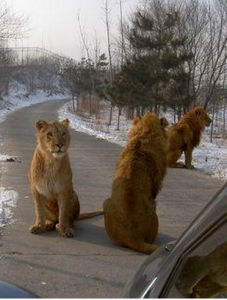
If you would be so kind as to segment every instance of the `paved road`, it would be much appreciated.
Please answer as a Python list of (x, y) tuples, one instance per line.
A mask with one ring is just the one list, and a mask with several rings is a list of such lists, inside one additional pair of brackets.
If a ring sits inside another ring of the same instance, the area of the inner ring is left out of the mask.
[[(76, 235), (73, 239), (63, 238), (55, 232), (46, 233), (41, 235), (33, 235), (28, 232), (28, 227), (32, 224), (34, 217), (33, 203), (31, 199), (27, 177), (29, 164), (35, 144), (35, 122), (39, 119), (51, 120), (57, 118), (57, 109), (65, 102), (57, 100), (48, 102), (19, 110), (9, 115), (6, 121), (0, 124), (0, 133), (3, 137), (4, 145), (0, 147), (0, 153), (4, 151), (11, 155), (21, 157), (22, 163), (0, 163), (0, 186), (18, 191), (19, 195), (16, 207), (13, 211), (16, 221), (2, 230), (0, 238), (0, 279), (22, 286), (41, 297), (62, 298), (68, 298), (118, 297), (128, 279), (147, 256), (128, 249), (115, 246), (106, 235), (102, 216), (75, 223)], [(221, 182), (199, 172), (176, 169), (170, 169), (165, 180), (163, 189), (158, 198), (158, 212), (160, 223), (160, 232), (157, 239), (157, 243), (161, 244), (179, 236), (204, 205), (220, 186)], [(121, 148), (120, 146), (72, 130), (72, 138), (70, 154), (74, 177), (74, 184), (79, 194), (82, 212), (95, 210), (100, 208), (104, 199), (109, 196), (112, 177)]]

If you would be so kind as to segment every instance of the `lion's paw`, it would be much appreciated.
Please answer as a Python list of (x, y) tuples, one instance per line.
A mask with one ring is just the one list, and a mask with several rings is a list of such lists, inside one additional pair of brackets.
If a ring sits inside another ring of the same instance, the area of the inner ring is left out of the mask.
[(186, 165), (182, 162), (178, 162), (174, 165), (173, 166), (173, 167), (178, 168), (184, 168), (185, 166)]
[(72, 228), (68, 227), (64, 227), (59, 225), (58, 223), (56, 226), (57, 231), (63, 236), (66, 237), (72, 237), (74, 236), (74, 232)]
[(55, 223), (50, 221), (46, 221), (45, 226), (46, 231), (51, 231), (55, 230)]
[(45, 227), (44, 227), (40, 225), (31, 225), (29, 229), (30, 233), (37, 234), (45, 232)]
[(191, 169), (192, 170), (196, 168), (192, 165), (186, 166), (187, 169)]

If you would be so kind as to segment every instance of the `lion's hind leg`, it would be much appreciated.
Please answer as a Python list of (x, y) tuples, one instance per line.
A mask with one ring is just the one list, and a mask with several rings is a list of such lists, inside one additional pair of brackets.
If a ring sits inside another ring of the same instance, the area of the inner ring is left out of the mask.
[(194, 166), (192, 164), (192, 155), (193, 147), (189, 145), (187, 145), (187, 149), (184, 151), (185, 155), (185, 167), (188, 169), (194, 169)]
[(70, 217), (70, 226), (73, 227), (73, 224), (76, 219), (78, 219), (80, 212), (80, 208), (79, 199), (77, 194), (74, 190), (73, 192), (72, 205), (72, 215)]
[(184, 166), (185, 165), (179, 162), (177, 162), (179, 158), (180, 158), (182, 154), (182, 150), (175, 150), (173, 151), (169, 151), (167, 154), (167, 163), (168, 167), (173, 168), (183, 168)]
[(132, 235), (129, 234), (130, 238), (126, 239), (126, 243), (127, 243), (129, 247), (139, 252), (145, 253), (146, 254), (150, 254), (154, 252), (158, 247), (157, 245), (153, 244), (158, 232), (158, 218), (154, 210), (151, 215), (147, 215), (147, 221), (142, 228), (139, 229), (142, 231), (132, 233)]
[(75, 191), (71, 190), (70, 191), (66, 190), (65, 192), (59, 195), (58, 196), (59, 215), (59, 219), (57, 225), (56, 223), (56, 228), (57, 230), (62, 236), (67, 237), (73, 237), (74, 235), (74, 222), (79, 215), (80, 209), (80, 207), (78, 197)]

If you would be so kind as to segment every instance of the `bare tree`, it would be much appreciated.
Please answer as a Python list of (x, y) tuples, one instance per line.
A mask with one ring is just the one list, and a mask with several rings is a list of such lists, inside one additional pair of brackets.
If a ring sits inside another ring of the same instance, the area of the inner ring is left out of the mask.
[(207, 81), (208, 82), (207, 86), (206, 97), (204, 105), (205, 109), (213, 98), (218, 84), (222, 74), (223, 74), (224, 68), (227, 62), (227, 53), (226, 49), (227, 45), (227, 13), (226, 4), (225, 0), (216, 0), (213, 7), (210, 7), (209, 12), (209, 35), (210, 41), (209, 48), (210, 58), (210, 63), (206, 73)]
[(80, 12), (78, 12), (77, 16), (77, 20), (79, 31), (80, 36), (82, 43), (83, 46), (86, 53), (86, 58), (90, 60), (90, 55), (88, 43), (86, 37), (86, 35), (83, 28), (82, 27), (80, 19)]
[(28, 24), (29, 20), (28, 17), (23, 16), (16, 13), (8, 6), (7, 5), (5, 1), (1, 1), (0, 8), (0, 41), (6, 41), (10, 39), (18, 39), (24, 37), (25, 33), (29, 32)]
[(1, 0), (0, 9), (0, 87), (1, 85), (0, 92), (0, 99), (3, 95), (8, 93), (10, 76), (10, 65), (13, 60), (13, 52), (7, 48), (9, 40), (22, 38), (28, 30), (27, 26), (28, 24), (28, 18), (21, 15), (15, 13), (10, 7), (5, 4), (7, 3)]
[(89, 98), (89, 113), (91, 116), (92, 112), (92, 95), (94, 91), (94, 83), (92, 75), (92, 70), (91, 61), (90, 52), (87, 40), (86, 41), (86, 36), (83, 29), (82, 28), (80, 20), (80, 14), (78, 13), (77, 19), (78, 23), (79, 31), (82, 43), (86, 53), (86, 57), (89, 64), (89, 76), (90, 84), (91, 88), (88, 94)]
[(192, 58), (186, 63), (186, 67), (189, 73), (188, 93), (194, 100), (193, 105), (201, 101), (206, 109), (208, 105), (212, 100), (217, 85), (223, 72), (223, 68), (226, 63), (226, 55), (225, 50), (227, 39), (226, 31), (227, 29), (227, 13), (225, 0), (202, 1), (196, 0), (181, 1), (181, 0), (173, 2), (181, 14), (178, 31), (181, 36), (185, 36), (187, 40), (185, 44), (184, 51), (192, 54)]
[(225, 135), (226, 131), (226, 116), (227, 102), (227, 97), (225, 96), (224, 100), (223, 115), (223, 135), (222, 135), (224, 140), (225, 138), (226, 140), (226, 133)]
[[(112, 56), (112, 52), (110, 38), (110, 33), (109, 18), (110, 10), (108, 4), (108, 0), (105, 0), (104, 8), (105, 16), (106, 31), (107, 35), (107, 42), (108, 52), (109, 62), (110, 80), (110, 84), (112, 84), (113, 80), (113, 69)], [(112, 100), (110, 104), (110, 109), (108, 125), (111, 125), (112, 121), (112, 117), (113, 109)]]
[[(122, 1), (123, 0), (119, 0), (120, 18), (120, 29), (121, 41), (120, 45), (121, 57), (121, 67), (123, 66), (124, 62), (124, 57), (126, 54), (125, 42), (124, 33), (123, 18)], [(116, 130), (119, 130), (120, 128), (120, 117), (122, 112), (122, 108), (120, 105), (118, 108), (118, 113), (117, 126)]]

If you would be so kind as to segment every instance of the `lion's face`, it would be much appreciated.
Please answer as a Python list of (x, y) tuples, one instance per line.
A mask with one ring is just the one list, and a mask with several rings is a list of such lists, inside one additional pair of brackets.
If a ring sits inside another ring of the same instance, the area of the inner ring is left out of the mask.
[(201, 107), (195, 107), (194, 111), (197, 118), (201, 124), (205, 127), (205, 126), (208, 127), (212, 121), (212, 120), (208, 115), (205, 110)]
[(57, 159), (64, 157), (67, 152), (70, 142), (70, 136), (68, 128), (69, 124), (69, 121), (70, 120), (66, 119), (61, 122), (53, 121), (49, 122), (43, 121), (45, 120), (40, 120), (36, 123), (37, 133), (37, 138), (38, 142), (40, 145), (42, 150), (47, 153), (52, 155), (55, 158), (59, 158)]

